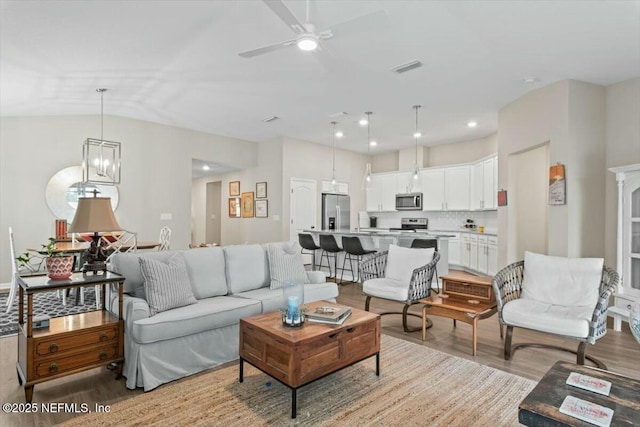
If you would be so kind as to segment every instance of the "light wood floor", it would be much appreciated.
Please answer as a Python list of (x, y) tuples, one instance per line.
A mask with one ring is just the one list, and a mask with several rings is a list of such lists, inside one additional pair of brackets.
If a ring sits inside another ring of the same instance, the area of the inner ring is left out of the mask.
[[(575, 356), (565, 352), (543, 349), (519, 349), (509, 362), (503, 359), (503, 342), (500, 338), (497, 314), (479, 323), (477, 356), (471, 356), (471, 326), (460, 322), (454, 328), (451, 320), (432, 316), (433, 326), (427, 332), (427, 342), (421, 341), (421, 332), (403, 333), (400, 315), (388, 315), (382, 317), (382, 333), (403, 339), (508, 372), (538, 381), (557, 360), (575, 362)], [(141, 389), (133, 391), (127, 389), (123, 380), (115, 380), (113, 372), (104, 368), (100, 368), (35, 386), (34, 402), (82, 403), (112, 405), (117, 402), (142, 393)], [(623, 332), (616, 332), (612, 329), (593, 346), (588, 346), (588, 353), (605, 362), (610, 370), (640, 380), (640, 347), (628, 330), (628, 325), (623, 322)], [(0, 338), (0, 402), (5, 403), (24, 403), (23, 389), (18, 385), (15, 367), (17, 351), (17, 337), (11, 336)], [(76, 415), (64, 412), (55, 414), (12, 414), (0, 413), (0, 426), (46, 426), (59, 423)], [(513, 343), (534, 341), (577, 348), (577, 341), (558, 339), (546, 335), (517, 329), (514, 333)], [(364, 308), (364, 297), (358, 284), (341, 285), (338, 302), (358, 308)], [(374, 312), (401, 310), (402, 304), (373, 299), (371, 308)], [(410, 325), (420, 326), (420, 319), (410, 317)], [(415, 306), (412, 311), (419, 312), (419, 307)]]

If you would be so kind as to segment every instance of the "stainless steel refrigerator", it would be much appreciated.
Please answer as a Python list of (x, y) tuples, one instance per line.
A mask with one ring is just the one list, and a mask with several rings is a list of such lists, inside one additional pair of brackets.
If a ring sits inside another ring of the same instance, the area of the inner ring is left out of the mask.
[(340, 194), (322, 193), (322, 229), (341, 230), (350, 231), (350, 196)]

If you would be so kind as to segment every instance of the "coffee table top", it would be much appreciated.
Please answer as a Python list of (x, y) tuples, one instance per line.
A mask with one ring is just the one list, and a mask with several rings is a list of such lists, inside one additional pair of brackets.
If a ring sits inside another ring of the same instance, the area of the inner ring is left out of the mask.
[[(304, 341), (308, 339), (312, 339), (320, 335), (329, 335), (341, 330), (347, 329), (363, 323), (374, 321), (380, 317), (380, 315), (351, 307), (352, 313), (341, 325), (335, 325), (313, 322), (306, 320), (302, 327), (287, 327), (282, 324), (281, 313), (277, 311), (246, 317), (240, 320), (241, 323), (252, 325), (276, 337), (292, 342)], [(318, 301), (312, 303), (304, 304), (308, 311), (313, 311), (316, 307), (324, 305), (341, 306), (344, 305), (326, 301)]]
[[(464, 297), (451, 295), (447, 297), (443, 297), (442, 295), (433, 295), (428, 298), (419, 300), (420, 303), (435, 307), (440, 307), (456, 311), (467, 313), (481, 313), (493, 309), (497, 307), (495, 300), (490, 302), (474, 299), (471, 297)], [(477, 301), (477, 303), (473, 303), (468, 301)]]
[[(525, 425), (548, 426), (594, 426), (589, 423), (559, 412), (559, 408), (568, 395), (606, 407), (614, 410), (611, 426), (621, 426), (640, 425), (640, 409), (638, 403), (638, 395), (640, 388), (640, 381), (600, 369), (559, 361), (551, 368), (519, 406), (519, 421)], [(570, 372), (575, 372), (612, 382), (609, 397), (565, 384)]]

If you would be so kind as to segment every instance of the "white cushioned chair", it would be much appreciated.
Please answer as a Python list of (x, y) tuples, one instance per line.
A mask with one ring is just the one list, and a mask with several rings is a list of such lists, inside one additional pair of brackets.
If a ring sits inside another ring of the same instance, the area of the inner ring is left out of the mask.
[[(385, 312), (379, 314), (402, 314), (404, 332), (411, 332), (421, 328), (409, 328), (407, 322), (407, 315), (421, 317), (420, 315), (407, 312), (410, 306), (417, 303), (419, 299), (427, 298), (430, 294), (433, 275), (440, 256), (433, 248), (425, 249), (406, 248), (393, 245), (389, 245), (389, 250), (370, 255), (365, 255), (359, 266), (359, 273), (363, 288), (363, 292), (366, 296), (365, 311), (369, 311), (370, 303), (372, 297), (396, 301), (404, 303), (403, 313), (395, 312)], [(427, 327), (431, 326), (430, 322)]]
[[(619, 278), (617, 272), (603, 265), (602, 258), (564, 258), (525, 252), (525, 259), (511, 264), (497, 273), (493, 281), (493, 287), (496, 297), (500, 324), (507, 326), (504, 353), (505, 360), (509, 360), (514, 351), (525, 346), (546, 347), (571, 352), (577, 355), (577, 363), (583, 365), (585, 358), (591, 361), (601, 368), (606, 370), (606, 364), (586, 354), (586, 343), (593, 344), (606, 333), (606, 324), (608, 301), (617, 286)], [(525, 343), (511, 344), (514, 326), (574, 339), (580, 341), (577, 351), (557, 346), (535, 343)]]

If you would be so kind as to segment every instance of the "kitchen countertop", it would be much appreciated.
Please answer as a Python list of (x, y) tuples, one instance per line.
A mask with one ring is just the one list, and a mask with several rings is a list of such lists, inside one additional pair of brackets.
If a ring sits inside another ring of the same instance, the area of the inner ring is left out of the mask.
[[(466, 229), (431, 229), (423, 231), (419, 231), (416, 233), (424, 233), (431, 234), (435, 236), (439, 236), (443, 233), (447, 234), (447, 237), (455, 237), (449, 233), (465, 233), (469, 234), (480, 235), (497, 236), (497, 233), (493, 231), (486, 231), (482, 233), (476, 230)], [(360, 228), (360, 231), (371, 231), (374, 233), (389, 232), (389, 228)]]
[(451, 234), (440, 234), (435, 235), (430, 233), (430, 230), (412, 232), (414, 231), (391, 231), (387, 229), (364, 228), (359, 230), (343, 231), (345, 230), (313, 229), (306, 229), (302, 232), (313, 233), (320, 233), (344, 235), (379, 237), (411, 238), (430, 238), (437, 239), (455, 237)]

